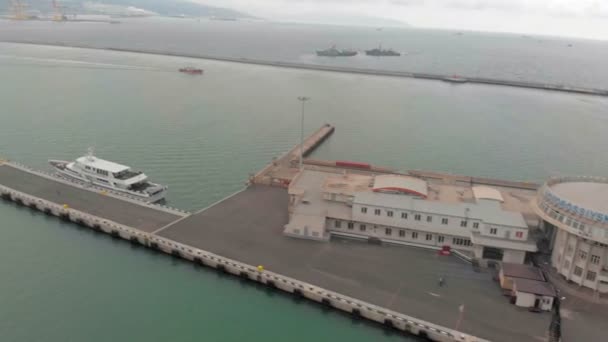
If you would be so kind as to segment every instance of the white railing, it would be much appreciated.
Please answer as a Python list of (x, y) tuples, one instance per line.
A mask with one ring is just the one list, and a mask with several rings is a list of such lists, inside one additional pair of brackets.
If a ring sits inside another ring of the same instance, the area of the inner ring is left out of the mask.
[(547, 215), (545, 219), (558, 227), (578, 236), (603, 243), (608, 244), (608, 228), (601, 227), (601, 224), (577, 216), (569, 215), (572, 213), (554, 208), (551, 202), (543, 200), (546, 198), (541, 194), (539, 194), (535, 204), (540, 211)]
[[(548, 182), (539, 190), (537, 197), (538, 202), (555, 208), (562, 215), (567, 216), (578, 222), (584, 223), (586, 225), (593, 225), (608, 228), (608, 221), (601, 219), (603, 220), (596, 219), (601, 216), (604, 217), (608, 217), (608, 213), (602, 213), (593, 211), (596, 217), (585, 215), (563, 208), (558, 208), (552, 199), (553, 198), (557, 199), (561, 198), (550, 189), (550, 183)], [(590, 182), (592, 179), (604, 179), (597, 177), (589, 177), (587, 178)], [(581, 177), (571, 177), (569, 178), (581, 180)], [(587, 213), (588, 209), (580, 207)], [(608, 178), (604, 180), (608, 182)], [(552, 183), (553, 185), (558, 183)]]
[(545, 183), (550, 186), (555, 184), (567, 182), (585, 182), (604, 183), (608, 183), (608, 178), (604, 177), (592, 176), (564, 176), (560, 177), (552, 177)]

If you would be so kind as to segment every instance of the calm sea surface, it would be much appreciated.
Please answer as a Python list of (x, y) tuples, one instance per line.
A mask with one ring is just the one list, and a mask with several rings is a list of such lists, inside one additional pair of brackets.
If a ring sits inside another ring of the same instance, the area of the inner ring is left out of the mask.
[[(608, 41), (565, 39), (550, 37), (415, 29), (332, 26), (240, 21), (236, 22), (165, 18), (119, 19), (122, 24), (29, 22), (0, 20), (0, 40), (11, 40), (73, 44), (84, 44), (97, 47), (117, 47), (133, 49), (150, 49), (180, 53), (307, 63), (432, 73), (542, 82), (608, 89), (608, 69), (604, 66), (608, 58)], [(359, 56), (348, 58), (317, 57), (314, 51), (328, 48), (334, 44), (341, 49), (354, 49), (360, 51)], [(362, 51), (380, 46), (396, 49), (404, 55), (400, 57), (382, 58), (365, 56)]]
[[(327, 121), (337, 126), (336, 134), (312, 156), (316, 158), (360, 160), (402, 169), (424, 169), (511, 179), (541, 181), (551, 175), (578, 174), (605, 175), (608, 168), (608, 106), (607, 98), (480, 85), (453, 85), (440, 82), (295, 70), (168, 57), (66, 48), (0, 44), (0, 156), (45, 169), (47, 159), (70, 159), (83, 154), (88, 146), (95, 146), (98, 155), (145, 170), (154, 180), (170, 186), (169, 204), (186, 209), (202, 208), (241, 188), (248, 175), (297, 142), (299, 133), (299, 94), (312, 97), (306, 112), (305, 128), (308, 133)], [(2, 341), (274, 341), (394, 341), (403, 339), (337, 314), (180, 262), (8, 204), (0, 204), (0, 334)], [(403, 34), (420, 43), (436, 47), (454, 39), (476, 40), (470, 49), (498, 50), (496, 60), (473, 53), (474, 59), (455, 63), (448, 49), (434, 52), (430, 61), (424, 58), (401, 67), (473, 72), (484, 76), (504, 74), (583, 85), (603, 85), (608, 75), (596, 59), (606, 52), (605, 43), (576, 41), (573, 46), (599, 52), (576, 57), (560, 40), (526, 41), (523, 37), (474, 35), (453, 36), (444, 32), (404, 30), (398, 34), (385, 31), (366, 31), (368, 35), (396, 34), (392, 46), (406, 52), (408, 46), (396, 44)], [(281, 39), (269, 40), (267, 23), (248, 31), (233, 23), (199, 23), (213, 29), (213, 34), (184, 24), (159, 21), (158, 27), (172, 27), (165, 37), (149, 22), (112, 25), (89, 24), (56, 26), (69, 38), (85, 42), (93, 37), (98, 44), (179, 46), (185, 50), (194, 48), (191, 39), (200, 32), (200, 52), (231, 55), (231, 51), (256, 50), (246, 57), (317, 58), (310, 55), (294, 53), (338, 40), (339, 32), (352, 42), (344, 47), (366, 47), (379, 39), (353, 36), (346, 28), (329, 28), (325, 34), (318, 26), (279, 25), (272, 30)], [(48, 37), (52, 23), (16, 23), (24, 26), (16, 31), (14, 23), (0, 21), (0, 39)], [(206, 69), (204, 77), (191, 77), (174, 71), (185, 65), (195, 65)], [(550, 44), (554, 52), (538, 56), (524, 44)], [(214, 35), (234, 35), (239, 30), (252, 39), (250, 45)], [(131, 32), (115, 42), (109, 28)], [(510, 60), (505, 54), (519, 55), (521, 60)], [(182, 30), (184, 38), (168, 39)], [(584, 59), (585, 69), (572, 66)], [(271, 51), (257, 51), (262, 46), (271, 46)], [(513, 71), (502, 68), (509, 63)]]

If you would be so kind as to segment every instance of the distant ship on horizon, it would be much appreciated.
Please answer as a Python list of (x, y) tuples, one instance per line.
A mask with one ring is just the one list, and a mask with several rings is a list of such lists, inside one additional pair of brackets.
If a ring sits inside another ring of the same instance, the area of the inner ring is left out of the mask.
[(358, 54), (358, 52), (353, 50), (338, 50), (334, 44), (331, 48), (324, 50), (317, 50), (316, 53), (318, 56), (333, 57), (349, 57), (354, 56)]
[(376, 48), (369, 50), (365, 50), (366, 55), (371, 56), (401, 56), (401, 53), (397, 52), (392, 49), (382, 49), (382, 48), (381, 44), (378, 48)]

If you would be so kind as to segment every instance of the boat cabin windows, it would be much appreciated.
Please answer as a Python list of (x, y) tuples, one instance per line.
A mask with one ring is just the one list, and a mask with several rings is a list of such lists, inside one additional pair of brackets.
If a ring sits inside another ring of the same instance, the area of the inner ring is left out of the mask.
[(141, 172), (137, 171), (133, 171), (129, 169), (118, 172), (114, 173), (113, 174), (114, 178), (122, 180), (128, 179), (132, 178), (141, 174)]
[(110, 175), (109, 174), (109, 172), (105, 170), (97, 169), (96, 168), (96, 172), (101, 175), (106, 176)]
[(81, 166), (85, 168), (84, 169), (88, 171), (93, 172), (99, 175), (106, 176), (106, 178), (109, 174), (109, 172), (105, 170), (93, 168), (93, 167), (87, 165), (83, 165)]

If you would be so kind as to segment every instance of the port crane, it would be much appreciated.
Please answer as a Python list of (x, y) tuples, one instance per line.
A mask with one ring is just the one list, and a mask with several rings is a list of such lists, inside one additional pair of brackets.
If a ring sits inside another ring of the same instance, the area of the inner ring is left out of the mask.
[(15, 20), (24, 20), (28, 19), (26, 12), (27, 5), (21, 0), (9, 0), (9, 5), (10, 11), (12, 14), (11, 18)]
[(58, 3), (57, 0), (52, 0), (53, 15), (52, 20), (55, 21), (63, 21), (67, 20), (67, 17), (64, 15), (62, 10), (63, 6)]

